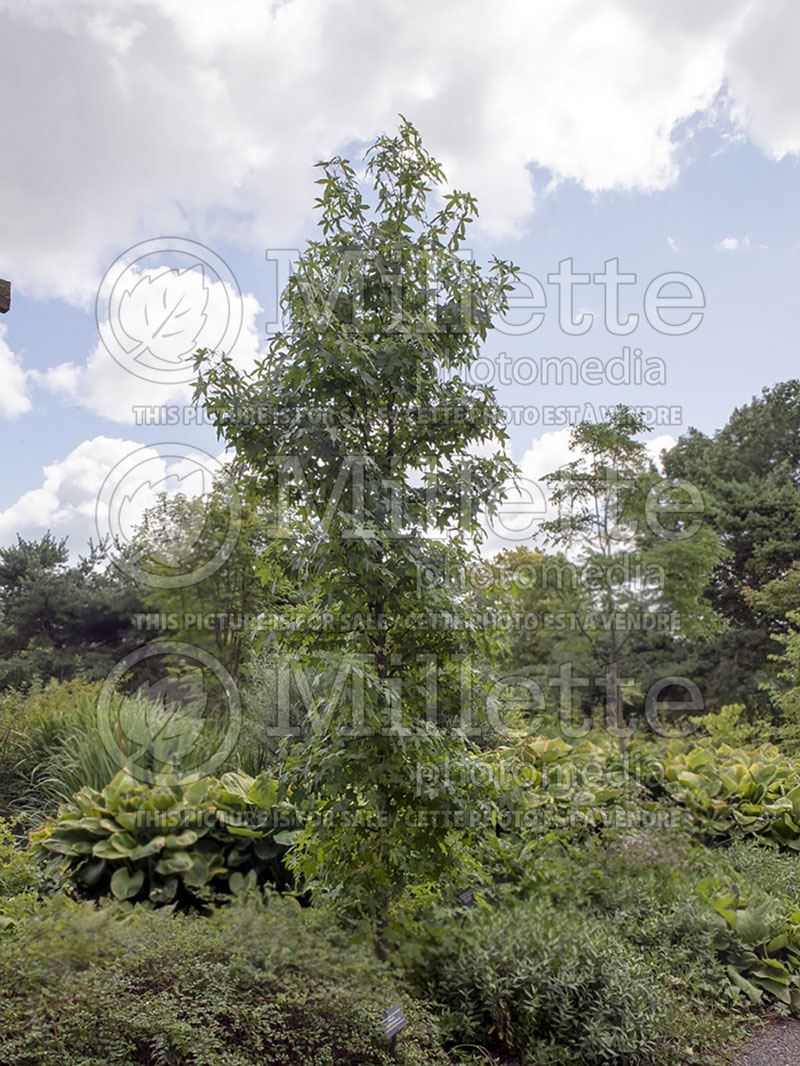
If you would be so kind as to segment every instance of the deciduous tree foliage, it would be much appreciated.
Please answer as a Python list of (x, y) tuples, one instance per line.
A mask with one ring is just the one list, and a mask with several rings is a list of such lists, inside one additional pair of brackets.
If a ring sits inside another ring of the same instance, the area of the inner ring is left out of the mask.
[[(143, 591), (146, 613), (154, 615), (155, 629), (146, 629), (146, 637), (183, 642), (202, 649), (215, 656), (234, 677), (238, 677), (246, 656), (248, 639), (259, 613), (275, 606), (285, 592), (271, 593), (257, 575), (257, 563), (265, 548), (274, 516), (250, 501), (232, 516), (229, 496), (235, 481), (227, 478), (218, 482), (204, 498), (188, 498), (182, 494), (162, 495), (156, 505), (148, 509), (128, 551), (141, 563), (146, 558), (148, 571), (156, 575), (202, 575), (199, 580), (188, 580), (165, 587), (145, 587)], [(235, 527), (230, 549), (224, 548), (233, 522)]]
[(758, 687), (770, 655), (780, 650), (772, 635), (786, 630), (786, 589), (791, 589), (793, 564), (800, 561), (800, 381), (793, 379), (762, 390), (762, 394), (734, 411), (725, 426), (710, 438), (693, 428), (664, 456), (666, 474), (694, 482), (707, 497), (710, 517), (722, 540), (724, 555), (712, 573), (708, 591), (709, 600), (727, 624), (715, 639), (698, 646), (696, 668), (707, 675), (709, 685), (719, 696), (717, 703), (743, 702), (754, 706), (758, 701)]
[[(366, 154), (375, 203), (369, 205), (354, 167), (340, 156), (320, 164), (320, 239), (309, 243), (282, 297), (288, 324), (272, 341), (267, 356), (248, 377), (240, 374), (229, 357), (198, 353), (198, 394), (250, 477), (251, 491), (282, 510), (271, 555), (291, 544), (289, 568), (305, 599), (283, 641), (304, 668), (336, 679), (312, 709), (317, 728), (290, 760), (299, 784), (317, 805), (318, 824), (302, 836), (295, 859), (305, 874), (374, 918), (379, 953), (390, 901), (408, 884), (438, 878), (455, 853), (448, 845), (455, 798), (442, 770), (449, 759), (464, 759), (473, 709), (467, 694), (479, 684), (470, 656), (481, 647), (481, 629), (465, 618), (455, 630), (444, 616), (463, 605), (447, 584), (420, 582), (423, 571), (473, 560), (481, 511), (491, 507), (514, 467), (504, 453), (503, 418), (491, 389), (469, 383), (465, 369), (477, 357), (494, 313), (504, 310), (516, 268), (495, 258), (487, 274), (463, 252), (477, 204), (468, 192), (442, 192), (443, 168), (427, 153), (415, 128), (404, 119), (396, 136), (380, 136)], [(326, 630), (309, 624), (322, 611), (335, 620)]]
[(544, 479), (552, 486), (551, 502), (560, 512), (559, 517), (543, 525), (552, 542), (576, 552), (582, 567), (581, 593), (575, 619), (596, 671), (607, 675), (606, 693), (608, 727), (618, 735), (622, 752), (630, 729), (624, 718), (625, 688), (643, 698), (644, 694), (631, 657), (634, 636), (652, 619), (654, 632), (665, 619), (686, 639), (714, 628), (714, 615), (702, 598), (702, 588), (719, 554), (719, 539), (694, 508), (687, 486), (660, 476), (637, 435), (648, 429), (644, 420), (624, 405), (619, 405), (603, 423), (583, 422), (574, 427), (570, 446), (577, 458)]

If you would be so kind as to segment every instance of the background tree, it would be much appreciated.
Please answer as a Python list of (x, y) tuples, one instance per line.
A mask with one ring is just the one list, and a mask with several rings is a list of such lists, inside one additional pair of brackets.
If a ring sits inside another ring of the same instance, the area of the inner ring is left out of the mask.
[[(774, 722), (769, 730), (770, 739), (780, 744), (783, 750), (796, 749), (800, 739), (800, 608), (789, 609), (785, 616), (786, 628), (783, 632), (776, 634), (775, 640), (782, 650), (778, 653), (771, 655), (771, 660), (776, 664), (769, 678), (761, 684), (767, 694), (775, 711), (777, 727)], [(757, 722), (757, 728), (763, 731), (766, 722)], [(767, 739), (762, 732), (761, 741)]]
[(548, 539), (570, 550), (581, 567), (580, 595), (574, 624), (595, 666), (595, 674), (604, 674), (609, 725), (617, 733), (623, 752), (626, 736), (624, 678), (630, 695), (642, 696), (641, 680), (630, 667), (634, 634), (659, 630), (673, 615), (687, 638), (714, 627), (713, 613), (701, 597), (703, 583), (719, 555), (718, 537), (697, 516), (681, 485), (660, 477), (637, 435), (649, 428), (641, 417), (621, 404), (601, 423), (582, 422), (572, 429), (570, 448), (578, 453), (577, 458), (543, 479), (552, 487), (551, 502), (559, 511), (559, 517), (542, 524)]
[[(734, 411), (725, 426), (709, 438), (692, 427), (664, 457), (666, 475), (686, 479), (700, 488), (708, 500), (710, 519), (721, 538), (725, 553), (713, 571), (708, 586), (708, 599), (727, 624), (713, 638), (699, 643), (694, 654), (694, 668), (705, 676), (711, 702), (718, 706), (736, 701), (763, 710), (769, 705), (759, 693), (770, 655), (781, 651), (773, 636), (786, 630), (785, 618), (787, 606), (776, 582), (791, 580), (792, 565), (800, 561), (800, 381), (793, 379), (762, 390), (762, 395)], [(766, 598), (758, 595), (771, 586)]]
[[(515, 269), (495, 259), (488, 275), (460, 253), (477, 210), (473, 196), (462, 192), (442, 193), (438, 211), (428, 205), (444, 178), (441, 166), (426, 152), (416, 129), (404, 119), (395, 137), (381, 136), (367, 152), (367, 173), (377, 200), (370, 209), (351, 163), (338, 157), (321, 164), (320, 239), (309, 243), (282, 298), (290, 325), (274, 338), (267, 357), (248, 378), (240, 375), (229, 358), (199, 353), (197, 393), (250, 476), (252, 491), (273, 505), (292, 508), (304, 524), (275, 530), (293, 539), (292, 576), (305, 600), (283, 642), (312, 671), (345, 671), (351, 696), (344, 700), (329, 689), (312, 710), (318, 728), (288, 761), (297, 787), (314, 799), (317, 819), (300, 840), (295, 858), (304, 874), (374, 920), (376, 950), (382, 954), (390, 904), (408, 885), (438, 878), (456, 853), (445, 843), (452, 834), (447, 821), (429, 815), (452, 813), (454, 798), (443, 764), (465, 758), (464, 693), (475, 679), (468, 658), (481, 644), (480, 627), (453, 632), (441, 624), (442, 612), (455, 606), (447, 584), (421, 588), (419, 575), (453, 561), (462, 566), (473, 560), (481, 510), (490, 506), (513, 468), (503, 451), (503, 418), (492, 390), (469, 383), (462, 373), (477, 356), (493, 314), (505, 308)], [(322, 632), (309, 621), (321, 611), (336, 623)], [(495, 455), (476, 458), (478, 447), (493, 442)], [(269, 420), (243, 417), (256, 408), (271, 413)]]
[[(206, 496), (189, 498), (183, 494), (161, 495), (157, 504), (147, 511), (128, 550), (141, 563), (147, 559), (147, 571), (161, 577), (177, 576), (179, 582), (171, 587), (145, 586), (143, 593), (145, 615), (151, 615), (155, 631), (147, 630), (150, 638), (176, 640), (204, 649), (215, 656), (234, 677), (238, 677), (249, 652), (249, 644), (255, 622), (263, 611), (280, 609), (288, 594), (278, 577), (269, 590), (257, 567), (270, 540), (269, 533), (275, 517), (262, 505), (247, 499), (232, 516), (230, 499), (233, 483), (228, 476), (217, 481)], [(220, 551), (221, 564), (210, 567), (206, 577), (181, 583), (180, 576), (203, 574), (203, 566)], [(231, 549), (224, 548), (232, 521), (236, 522)]]
[(509, 700), (513, 707), (515, 695), (520, 727), (552, 728), (558, 724), (558, 686), (553, 684), (563, 663), (572, 662), (580, 675), (590, 668), (582, 635), (573, 633), (572, 622), (581, 603), (580, 568), (561, 552), (553, 554), (520, 545), (483, 561), (471, 577), (470, 592), (487, 625), (495, 627), (497, 643), (493, 659), (496, 682), (501, 691), (511, 685)]
[(104, 677), (119, 657), (136, 645), (137, 639), (133, 626), (133, 613), (142, 606), (136, 586), (108, 564), (107, 546), (90, 545), (89, 555), (70, 566), (66, 537), (58, 542), (49, 531), (37, 541), (18, 538), (16, 544), (0, 550), (0, 687), (24, 686), (36, 679), (69, 679), (80, 673), (90, 679)]

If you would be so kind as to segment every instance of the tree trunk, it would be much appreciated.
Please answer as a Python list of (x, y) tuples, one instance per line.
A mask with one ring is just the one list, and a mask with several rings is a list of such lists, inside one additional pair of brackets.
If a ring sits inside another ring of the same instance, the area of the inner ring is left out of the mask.
[(373, 941), (374, 952), (377, 959), (381, 962), (387, 962), (387, 947), (386, 936), (388, 925), (388, 919), (385, 911), (377, 917), (375, 921)]
[(623, 707), (621, 689), (619, 682), (618, 671), (615, 663), (615, 680), (614, 684), (615, 712), (615, 716), (618, 733), (619, 750), (622, 756), (626, 755), (627, 746), (625, 733), (626, 729)]

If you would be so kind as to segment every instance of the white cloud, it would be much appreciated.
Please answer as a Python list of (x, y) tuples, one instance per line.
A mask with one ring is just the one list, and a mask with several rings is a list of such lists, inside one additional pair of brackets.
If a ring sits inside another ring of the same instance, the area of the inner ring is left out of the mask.
[(483, 524), (488, 536), (481, 549), (485, 555), (523, 545), (542, 547), (539, 531), (542, 522), (557, 517), (548, 500), (549, 492), (543, 478), (576, 457), (570, 450), (571, 428), (563, 427), (534, 439), (517, 464), (520, 472), (516, 490), (509, 486), (505, 501), (491, 520), (485, 518)]
[(96, 541), (111, 528), (125, 539), (140, 521), (146, 509), (156, 503), (159, 493), (180, 491), (191, 497), (208, 490), (221, 457), (212, 457), (197, 449), (173, 448), (174, 454), (162, 454), (153, 448), (131, 440), (99, 436), (81, 443), (66, 456), (45, 466), (41, 486), (25, 493), (9, 508), (0, 513), (0, 543), (10, 543), (19, 534), (26, 538), (38, 538), (49, 528), (58, 539), (67, 536), (73, 556), (85, 552), (90, 538)]
[(43, 468), (43, 480), (40, 487), (24, 493), (11, 507), (0, 513), (0, 542), (9, 543), (18, 533), (25, 537), (38, 537), (49, 528), (57, 538), (68, 536), (72, 550), (83, 550), (91, 536), (96, 540), (95, 511), (98, 494), (111, 469), (121, 460), (141, 445), (129, 440), (100, 437), (82, 442), (63, 459), (54, 461)]
[(546, 475), (559, 469), (577, 457), (576, 453), (570, 450), (572, 432), (571, 427), (565, 427), (544, 434), (531, 442), (531, 446), (526, 450), (518, 464), (524, 476), (534, 482), (541, 482)]
[(10, 348), (4, 339), (7, 327), (0, 323), (0, 417), (12, 419), (31, 410), (31, 402), (27, 395), (28, 381), (28, 374), (22, 367), (17, 356)]
[(678, 0), (668, 5), (649, 0), (579, 0), (557, 5), (541, 0), (515, 0), (491, 9), (479, 0), (406, 1), (302, 0), (268, 5), (261, 0), (199, 1), (189, 5), (181, 0), (28, 0), (0, 0), (0, 64), (5, 82), (0, 234), (0, 270), (28, 295), (60, 296), (88, 307), (104, 268), (125, 247), (156, 234), (193, 232), (200, 240), (242, 240), (261, 248), (291, 246), (308, 221), (315, 161), (395, 126), (400, 111), (418, 124), (430, 149), (443, 160), (453, 181), (478, 195), (487, 230), (516, 234), (537, 200), (530, 165), (546, 168), (559, 180), (574, 179), (590, 191), (662, 189), (678, 176), (679, 124), (710, 109), (727, 110), (768, 154), (777, 158), (800, 149), (797, 54), (800, 10), (793, 0)]
[(718, 242), (713, 245), (714, 249), (718, 251), (734, 251), (749, 248), (751, 243), (749, 236), (743, 238), (727, 237)]
[(800, 30), (800, 6), (793, 0), (759, 0), (749, 4), (739, 31), (731, 41), (726, 61), (727, 73), (741, 119), (751, 138), (770, 157), (778, 159), (797, 154), (800, 149), (800, 68), (797, 59)]
[(677, 251), (679, 248), (679, 243), (678, 239), (668, 235), (666, 239), (669, 246), (673, 251)]
[(663, 472), (661, 461), (661, 452), (672, 448), (677, 442), (677, 438), (670, 434), (663, 434), (653, 438), (645, 438), (645, 445), (647, 453), (658, 469)]
[[(191, 375), (191, 365), (181, 355), (162, 351), (153, 343), (154, 354), (145, 348), (145, 361), (139, 362), (113, 341), (115, 336), (123, 336), (125, 344), (134, 355), (139, 351), (138, 338), (122, 335), (120, 325), (134, 335), (140, 318), (134, 313), (133, 325), (123, 315), (113, 313), (115, 330), (113, 335), (105, 324), (102, 333), (109, 341), (117, 359), (100, 339), (82, 367), (71, 363), (60, 364), (42, 373), (35, 372), (36, 380), (58, 396), (111, 421), (130, 424), (148, 424), (149, 413), (136, 409), (175, 405), (187, 409), (191, 409), (192, 386), (181, 379)], [(199, 315), (183, 345), (188, 352), (205, 345), (216, 349), (214, 339), (223, 335), (227, 325), (229, 304), (240, 299), (226, 282), (211, 281), (206, 284), (205, 302), (195, 308)], [(240, 370), (251, 369), (262, 342), (255, 321), (262, 308), (254, 296), (246, 293), (241, 296), (242, 325), (237, 339), (230, 353)], [(180, 306), (182, 298), (191, 311), (194, 294), (191, 272), (175, 275), (170, 300)], [(130, 269), (129, 288), (135, 292), (138, 283), (159, 278), (156, 270), (140, 271), (134, 267)], [(145, 286), (140, 290), (148, 298), (138, 310), (146, 311), (153, 295)], [(140, 377), (129, 368), (151, 377)], [(191, 425), (192, 411), (187, 410), (187, 416)], [(170, 380), (176, 372), (179, 381)], [(195, 327), (201, 330), (195, 338)]]

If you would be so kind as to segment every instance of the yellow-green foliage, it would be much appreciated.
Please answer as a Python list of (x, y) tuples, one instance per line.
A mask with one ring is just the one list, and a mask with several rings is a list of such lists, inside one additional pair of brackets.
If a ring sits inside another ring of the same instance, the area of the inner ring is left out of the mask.
[(733, 746), (751, 746), (770, 738), (770, 728), (768, 723), (760, 720), (753, 722), (748, 721), (746, 717), (746, 707), (742, 704), (730, 704), (722, 707), (719, 712), (706, 714), (699, 720), (700, 724), (716, 744), (729, 744)]
[(765, 745), (754, 750), (735, 748), (727, 744), (715, 745), (712, 740), (702, 740), (690, 746), (679, 740), (668, 745), (664, 768), (668, 791), (674, 800), (687, 808), (692, 815), (698, 830), (709, 837), (730, 839), (755, 835), (765, 843), (800, 851), (800, 772), (796, 763), (785, 756), (773, 745)]
[(572, 745), (561, 738), (518, 736), (492, 753), (482, 755), (480, 759), (487, 768), (486, 776), (496, 784), (500, 811), (510, 812), (521, 828), (596, 827), (612, 823), (635, 804), (644, 809), (654, 808), (647, 785), (661, 778), (660, 762), (646, 749), (634, 744), (623, 757), (611, 738), (581, 739)]

